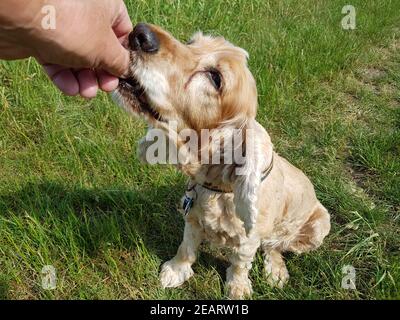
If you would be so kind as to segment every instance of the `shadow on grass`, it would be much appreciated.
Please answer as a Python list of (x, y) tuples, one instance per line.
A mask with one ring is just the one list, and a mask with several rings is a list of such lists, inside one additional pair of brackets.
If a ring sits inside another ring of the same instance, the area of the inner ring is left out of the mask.
[(9, 294), (9, 281), (4, 277), (0, 277), (0, 300), (7, 300), (9, 297), (8, 292)]
[[(112, 190), (92, 189), (87, 189), (51, 181), (36, 183), (30, 183), (18, 191), (0, 195), (0, 210), (4, 216), (16, 216), (22, 218), (28, 214), (36, 219), (49, 230), (46, 234), (50, 243), (56, 247), (72, 240), (78, 246), (78, 250), (93, 258), (103, 249), (110, 246), (125, 251), (134, 252), (142, 242), (146, 250), (158, 256), (162, 262), (174, 257), (183, 236), (184, 221), (177, 209), (177, 205), (184, 190), (184, 184), (178, 181), (172, 186), (152, 186), (144, 190), (138, 190), (118, 188)], [(201, 252), (201, 257), (198, 262), (207, 268), (214, 267), (223, 279), (227, 263), (207, 252)], [(0, 282), (0, 295), (2, 291)]]

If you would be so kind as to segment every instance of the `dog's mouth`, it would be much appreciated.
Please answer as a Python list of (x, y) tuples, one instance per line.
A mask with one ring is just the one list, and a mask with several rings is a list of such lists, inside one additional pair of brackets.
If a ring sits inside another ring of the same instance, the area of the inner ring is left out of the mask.
[(161, 122), (165, 122), (161, 115), (152, 107), (145, 90), (140, 84), (134, 77), (123, 79), (119, 79), (119, 93), (128, 101), (126, 101), (135, 113), (144, 114), (156, 120)]

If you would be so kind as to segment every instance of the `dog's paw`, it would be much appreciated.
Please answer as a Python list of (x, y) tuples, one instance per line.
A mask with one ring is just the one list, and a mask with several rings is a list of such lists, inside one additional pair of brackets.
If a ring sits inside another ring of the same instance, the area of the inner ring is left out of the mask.
[(236, 269), (231, 265), (227, 270), (227, 280), (226, 284), (227, 294), (230, 299), (235, 300), (241, 300), (246, 298), (250, 298), (253, 292), (251, 282), (247, 274), (247, 270), (240, 269)]
[(289, 274), (286, 268), (287, 267), (285, 267), (273, 271), (272, 273), (268, 273), (266, 274), (267, 278), (267, 282), (271, 287), (282, 288), (283, 288), (286, 283), (288, 282), (289, 278)]
[(246, 298), (250, 298), (251, 297), (253, 292), (251, 283), (249, 279), (240, 279), (240, 281), (234, 280), (228, 281), (226, 285), (229, 299), (236, 300), (242, 300)]
[(189, 263), (175, 263), (171, 260), (163, 264), (160, 275), (160, 280), (163, 288), (172, 287), (179, 287), (194, 274), (194, 273)]
[(272, 287), (283, 288), (284, 285), (288, 282), (289, 278), (289, 274), (285, 264), (282, 260), (275, 261), (277, 260), (265, 258), (264, 263), (266, 276), (267, 278), (267, 283)]

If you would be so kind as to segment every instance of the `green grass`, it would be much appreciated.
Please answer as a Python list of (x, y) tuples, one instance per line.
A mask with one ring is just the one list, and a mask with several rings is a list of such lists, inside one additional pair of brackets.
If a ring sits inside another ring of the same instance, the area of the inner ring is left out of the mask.
[[(248, 50), (251, 56), (250, 67), (258, 82), (260, 105), (258, 119), (269, 131), (279, 152), (307, 173), (315, 184), (318, 196), (331, 213), (333, 226), (330, 236), (318, 251), (300, 256), (288, 254), (286, 258), (291, 280), (283, 290), (270, 289), (264, 281), (261, 256), (257, 256), (251, 275), (256, 299), (400, 299), (400, 287), (400, 32), (398, 24), (400, 2), (395, 0), (368, 1), (352, 0), (357, 12), (357, 30), (345, 31), (341, 29), (341, 8), (348, 3), (341, 0), (288, 0), (171, 1), (151, 0), (147, 1), (127, 1), (133, 22), (146, 21), (161, 25), (183, 41), (197, 30), (221, 35)], [(145, 123), (128, 117), (104, 93), (92, 101), (64, 97), (53, 88), (34, 61), (0, 63), (0, 299), (224, 299), (224, 280), (227, 263), (224, 251), (202, 247), (199, 261), (194, 265), (195, 276), (181, 288), (164, 290), (158, 283), (159, 265), (174, 255), (183, 233), (183, 222), (175, 207), (184, 189), (185, 177), (170, 167), (141, 165), (136, 158), (136, 142), (145, 132)], [(57, 268), (58, 288), (52, 291), (42, 290), (40, 272), (43, 266), (51, 264)], [(357, 291), (341, 289), (343, 265), (355, 266)]]

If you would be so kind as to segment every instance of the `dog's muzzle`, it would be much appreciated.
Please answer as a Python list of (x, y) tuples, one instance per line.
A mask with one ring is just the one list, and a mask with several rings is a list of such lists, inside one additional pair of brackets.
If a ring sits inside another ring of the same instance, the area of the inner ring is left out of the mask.
[(129, 38), (129, 48), (134, 51), (141, 51), (147, 53), (155, 53), (159, 50), (160, 46), (159, 40), (157, 36), (151, 29), (149, 25), (142, 23), (140, 23), (135, 26), (134, 30), (130, 33)]

